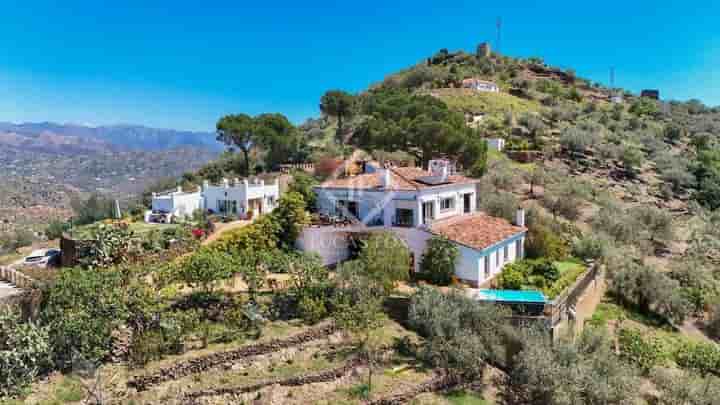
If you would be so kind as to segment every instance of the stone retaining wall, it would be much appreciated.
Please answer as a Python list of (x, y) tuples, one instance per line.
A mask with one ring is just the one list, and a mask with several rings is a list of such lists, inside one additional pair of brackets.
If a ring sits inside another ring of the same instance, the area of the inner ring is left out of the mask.
[(463, 383), (462, 379), (454, 375), (438, 375), (430, 380), (415, 386), (408, 390), (369, 402), (368, 405), (395, 405), (407, 403), (422, 393), (431, 392), (435, 392), (449, 389)]
[(136, 377), (127, 383), (128, 387), (134, 388), (138, 391), (145, 391), (151, 387), (167, 381), (174, 380), (190, 375), (201, 373), (219, 365), (240, 360), (246, 358), (270, 353), (328, 337), (336, 331), (335, 324), (327, 324), (284, 339), (275, 339), (262, 343), (243, 347), (232, 351), (220, 352), (178, 363), (172, 366), (164, 368), (150, 375)]
[(366, 364), (367, 360), (357, 357), (348, 361), (343, 365), (329, 370), (282, 379), (278, 378), (274, 378), (255, 384), (247, 386), (234, 388), (222, 388), (206, 390), (190, 393), (184, 396), (186, 405), (195, 404), (197, 399), (202, 397), (226, 395), (233, 395), (254, 392), (271, 385), (290, 386), (290, 387), (316, 383), (333, 381), (343, 377), (353, 370)]
[(12, 284), (18, 288), (25, 289), (29, 289), (34, 288), (36, 284), (35, 280), (16, 270), (9, 267), (4, 267), (0, 266), (0, 280), (2, 280)]

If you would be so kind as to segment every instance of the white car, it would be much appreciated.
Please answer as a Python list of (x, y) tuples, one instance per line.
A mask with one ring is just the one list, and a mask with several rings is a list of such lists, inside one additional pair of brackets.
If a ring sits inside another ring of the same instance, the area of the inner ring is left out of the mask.
[(23, 260), (22, 266), (30, 266), (43, 267), (58, 266), (60, 263), (60, 259), (61, 251), (57, 249), (46, 249), (42, 250), (38, 250), (34, 251)]

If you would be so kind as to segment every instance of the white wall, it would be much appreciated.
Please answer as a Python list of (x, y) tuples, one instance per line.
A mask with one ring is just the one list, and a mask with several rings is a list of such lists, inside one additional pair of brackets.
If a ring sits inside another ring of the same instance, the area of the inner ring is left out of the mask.
[(196, 210), (202, 208), (202, 198), (200, 192), (186, 193), (179, 191), (153, 197), (151, 207), (153, 211), (158, 211), (171, 213), (175, 216), (189, 216)]
[(248, 183), (247, 181), (237, 182), (228, 181), (226, 185), (218, 185), (220, 186), (206, 184), (203, 188), (203, 198), (205, 205), (205, 209), (209, 209), (217, 212), (219, 211), (218, 200), (229, 200), (237, 202), (238, 214), (245, 214), (249, 205), (248, 201), (252, 199), (263, 199), (264, 209), (264, 213), (272, 211), (275, 207), (279, 198), (279, 186), (276, 180), (273, 184), (264, 184), (262, 181), (258, 184)]
[(308, 227), (303, 230), (296, 242), (296, 248), (301, 251), (308, 252), (313, 252), (319, 254), (325, 266), (335, 265), (348, 259), (350, 255), (348, 239), (349, 233), (339, 231), (335, 228), (329, 227), (318, 228)]
[(505, 146), (505, 139), (499, 138), (489, 138), (486, 140), (489, 148), (493, 150), (500, 151), (504, 150)]

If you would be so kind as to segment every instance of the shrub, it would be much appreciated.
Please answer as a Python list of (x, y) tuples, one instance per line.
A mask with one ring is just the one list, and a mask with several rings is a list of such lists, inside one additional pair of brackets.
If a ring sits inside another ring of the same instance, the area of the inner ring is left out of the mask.
[(574, 238), (572, 245), (572, 252), (573, 256), (586, 260), (598, 260), (602, 259), (607, 255), (610, 243), (604, 236), (592, 232), (591, 234), (585, 235), (579, 238)]
[(695, 371), (699, 373), (704, 377), (711, 373), (716, 373), (720, 371), (720, 349), (717, 344), (709, 342), (703, 342), (685, 341), (678, 349), (675, 354), (675, 361), (681, 367)]
[(88, 244), (87, 248), (82, 254), (78, 261), (84, 266), (94, 268), (101, 267), (106, 267), (127, 262), (133, 257), (139, 255), (141, 250), (140, 242), (126, 224), (101, 224), (94, 232), (92, 241)]
[(482, 197), (481, 204), (483, 211), (490, 215), (512, 221), (516, 213), (519, 203), (515, 195), (509, 192), (501, 191), (495, 191), (497, 192), (487, 194)]
[(41, 321), (49, 327), (50, 340), (54, 350), (54, 359), (57, 366), (62, 369), (69, 367), (77, 356), (89, 361), (98, 362), (108, 355), (112, 341), (112, 331), (125, 321), (129, 312), (124, 299), (122, 274), (115, 270), (86, 270), (79, 268), (60, 269), (56, 281), (46, 290), (41, 311)]
[(647, 373), (657, 366), (663, 365), (670, 357), (669, 349), (662, 340), (654, 336), (645, 337), (640, 331), (633, 329), (621, 329), (618, 334), (621, 353), (621, 356), (630, 362), (636, 365), (642, 370)]
[(207, 294), (212, 294), (218, 283), (222, 280), (230, 278), (237, 266), (237, 263), (231, 255), (227, 253), (217, 251), (210, 248), (205, 247), (182, 259), (174, 271), (175, 279), (184, 283), (192, 288), (196, 288), (200, 289)]
[(525, 247), (525, 251), (528, 258), (544, 258), (551, 261), (560, 261), (566, 258), (569, 253), (567, 243), (548, 227), (540, 223), (534, 223), (529, 227)]
[(309, 210), (313, 211), (315, 208), (317, 197), (313, 189), (314, 186), (318, 184), (318, 181), (312, 176), (302, 171), (295, 171), (293, 174), (293, 181), (289, 184), (288, 189), (289, 192), (296, 192), (302, 196)]
[(321, 298), (314, 298), (310, 296), (303, 296), (298, 303), (298, 314), (307, 324), (315, 324), (327, 316), (328, 312), (325, 301)]
[(269, 215), (276, 224), (278, 228), (276, 236), (281, 245), (289, 248), (293, 246), (303, 227), (309, 220), (306, 210), (307, 206), (305, 201), (302, 195), (296, 192), (287, 192), (280, 199), (277, 208)]
[(527, 279), (531, 271), (531, 270), (524, 261), (517, 261), (503, 267), (503, 270), (498, 278), (499, 288), (513, 290), (521, 290), (527, 283)]
[(566, 149), (572, 152), (579, 153), (583, 153), (595, 145), (596, 139), (594, 135), (590, 132), (578, 127), (569, 127), (562, 132), (560, 139), (560, 144)]
[(626, 172), (633, 176), (637, 174), (644, 161), (644, 155), (642, 151), (635, 145), (627, 143), (622, 145), (620, 153), (620, 159)]
[(508, 309), (490, 304), (480, 304), (458, 292), (444, 293), (433, 287), (423, 286), (411, 298), (408, 313), (408, 320), (411, 327), (426, 339), (420, 355), (428, 362), (449, 372), (472, 378), (480, 375), (486, 361), (502, 364), (507, 364), (504, 345), (505, 335), (504, 324)]
[(22, 322), (19, 315), (8, 307), (1, 307), (0, 312), (0, 398), (21, 394), (39, 374), (49, 369), (51, 365), (51, 356), (52, 348), (49, 341), (48, 328), (39, 326), (33, 322)]
[(648, 266), (642, 265), (632, 262), (627, 262), (622, 264), (620, 268), (609, 267), (610, 272), (609, 291), (625, 303), (638, 307), (645, 314), (654, 313), (665, 318), (668, 322), (681, 322), (688, 316), (692, 309), (692, 305), (683, 294), (678, 282)]
[(509, 403), (561, 405), (562, 404), (615, 404), (634, 403), (638, 396), (637, 392), (638, 376), (613, 352), (611, 341), (605, 334), (594, 328), (585, 328), (580, 338), (573, 341), (560, 341), (552, 343), (547, 335), (532, 329), (524, 331), (519, 342), (521, 349), (515, 359), (508, 383)]
[(52, 220), (48, 225), (45, 231), (45, 234), (48, 239), (59, 239), (63, 233), (70, 229), (70, 225), (68, 222), (57, 220)]
[(436, 236), (429, 240), (426, 252), (423, 255), (421, 261), (421, 276), (430, 282), (437, 285), (447, 285), (451, 282), (455, 272), (455, 268), (459, 255), (459, 248), (452, 242), (448, 239)]
[(364, 242), (359, 256), (359, 260), (363, 265), (369, 276), (377, 282), (384, 289), (386, 293), (390, 293), (394, 288), (396, 283), (400, 281), (407, 280), (409, 274), (411, 261), (411, 255), (406, 245), (399, 239), (389, 232), (374, 233)]
[(703, 405), (712, 404), (712, 399), (720, 397), (720, 379), (714, 376), (700, 377), (693, 373), (663, 368), (655, 371), (652, 376), (652, 381), (660, 393), (657, 403), (659, 405), (674, 405), (678, 404), (693, 405)]
[(712, 309), (711, 314), (707, 327), (708, 333), (716, 339), (720, 339), (720, 304), (715, 304)]
[(22, 247), (30, 246), (33, 242), (33, 234), (26, 230), (18, 230), (12, 233), (0, 234), (0, 250), (16, 251), (18, 249)]

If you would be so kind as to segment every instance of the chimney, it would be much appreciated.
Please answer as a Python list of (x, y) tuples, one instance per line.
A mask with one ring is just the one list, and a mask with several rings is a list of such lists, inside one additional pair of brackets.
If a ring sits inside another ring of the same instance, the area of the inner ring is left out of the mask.
[(223, 186), (224, 188), (228, 188), (229, 186), (229, 180), (227, 178), (223, 178), (222, 181)]
[(381, 179), (381, 184), (383, 188), (390, 188), (392, 184), (392, 180), (391, 171), (390, 169), (381, 169), (377, 171), (381, 172), (380, 173)]
[(432, 176), (442, 177), (445, 181), (450, 174), (451, 169), (450, 164), (451, 164), (448, 160), (442, 159), (431, 160), (428, 164), (428, 170)]
[(202, 186), (202, 190), (207, 190), (209, 187), (209, 182), (208, 180), (204, 180)]
[(244, 178), (246, 179), (243, 179), (243, 186), (246, 190), (249, 186), (249, 182), (248, 179)]
[(516, 212), (515, 225), (521, 227), (525, 227), (525, 210), (521, 208), (518, 208)]
[(183, 191), (182, 186), (178, 186), (177, 189), (177, 193), (182, 193)]

